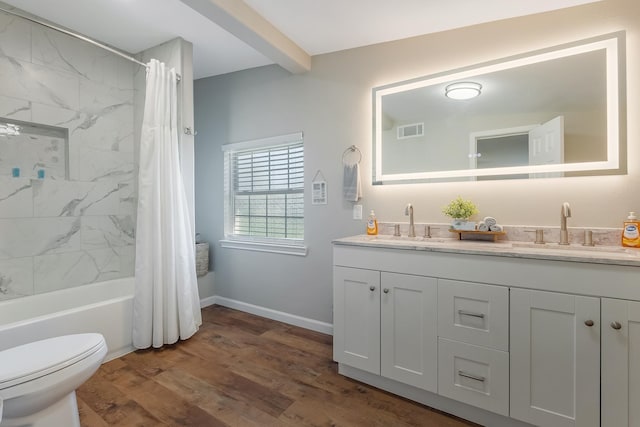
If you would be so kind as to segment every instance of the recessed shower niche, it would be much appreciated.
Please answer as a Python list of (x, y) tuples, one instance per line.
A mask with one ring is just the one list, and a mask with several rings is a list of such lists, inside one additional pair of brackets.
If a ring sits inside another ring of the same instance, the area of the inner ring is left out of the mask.
[(0, 118), (0, 176), (7, 176), (17, 178), (65, 180), (69, 178), (68, 157), (69, 150), (68, 145), (69, 138), (68, 129), (35, 123), (19, 121), (11, 119)]

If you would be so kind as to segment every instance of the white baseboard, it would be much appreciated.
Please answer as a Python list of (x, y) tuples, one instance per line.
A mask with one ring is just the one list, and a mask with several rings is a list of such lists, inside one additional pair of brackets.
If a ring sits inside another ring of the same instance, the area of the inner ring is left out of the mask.
[(212, 303), (263, 317), (311, 330), (331, 335), (333, 334), (333, 325), (331, 324), (275, 310), (219, 296), (214, 297), (206, 298), (207, 302), (212, 298), (214, 302)]
[[(216, 304), (256, 315), (311, 330), (331, 335), (333, 334), (333, 328), (332, 324), (321, 322), (311, 319), (247, 303), (219, 296), (212, 296), (200, 299), (200, 304), (201, 308), (207, 307)], [(136, 350), (131, 343), (108, 353), (103, 362), (104, 363), (125, 355)]]
[(216, 304), (216, 297), (214, 296), (209, 296), (211, 297), (207, 297), (200, 300), (200, 307), (203, 308)]
[(135, 351), (136, 349), (131, 345), (110, 352), (105, 356), (105, 358), (102, 363), (106, 363), (110, 361), (118, 358)]

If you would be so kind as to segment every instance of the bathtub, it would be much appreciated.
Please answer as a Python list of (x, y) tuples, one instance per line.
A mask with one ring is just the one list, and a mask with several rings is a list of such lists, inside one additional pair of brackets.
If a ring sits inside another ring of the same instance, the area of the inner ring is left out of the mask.
[(0, 301), (0, 350), (38, 340), (61, 335), (88, 332), (99, 332), (104, 336), (108, 346), (108, 353), (105, 360), (110, 360), (133, 351), (132, 340), (132, 321), (134, 277), (106, 281), (32, 296)]

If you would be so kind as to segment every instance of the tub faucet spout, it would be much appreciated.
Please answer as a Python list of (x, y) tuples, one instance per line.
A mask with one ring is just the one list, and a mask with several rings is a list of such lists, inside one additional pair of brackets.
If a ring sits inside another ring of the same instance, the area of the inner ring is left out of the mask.
[(568, 202), (564, 202), (561, 207), (561, 217), (560, 236), (560, 240), (559, 245), (568, 245), (569, 243), (568, 237), (567, 222), (567, 218), (571, 216), (571, 210), (570, 206)]
[(414, 211), (413, 207), (411, 203), (410, 203), (406, 205), (405, 210), (405, 215), (408, 215), (409, 217), (410, 222), (409, 227), (408, 237), (416, 237), (415, 231), (414, 218)]

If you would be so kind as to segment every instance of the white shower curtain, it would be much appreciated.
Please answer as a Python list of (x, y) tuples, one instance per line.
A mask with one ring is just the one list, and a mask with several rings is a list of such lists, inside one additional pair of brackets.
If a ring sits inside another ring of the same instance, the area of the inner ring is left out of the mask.
[(174, 69), (167, 70), (165, 64), (152, 59), (148, 65), (146, 91), (140, 149), (136, 243), (135, 290), (133, 321), (133, 344), (135, 348), (161, 347), (192, 336), (202, 324), (195, 266), (195, 248), (190, 219), (180, 166), (177, 121), (177, 77)]

